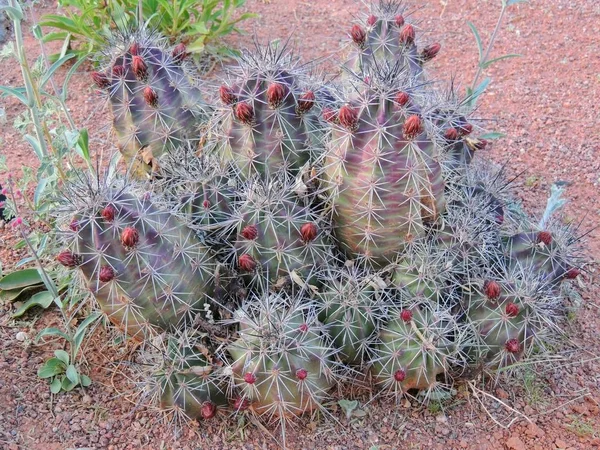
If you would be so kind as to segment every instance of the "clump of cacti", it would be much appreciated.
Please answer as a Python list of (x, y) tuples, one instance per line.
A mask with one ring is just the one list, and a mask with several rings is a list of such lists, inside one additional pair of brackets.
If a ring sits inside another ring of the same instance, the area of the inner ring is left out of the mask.
[(324, 84), (310, 77), (285, 46), (270, 44), (242, 54), (229, 80), (203, 95), (216, 103), (207, 109), (180, 64), (185, 51), (179, 45), (171, 55), (150, 39), (134, 40), (116, 49), (110, 74), (95, 74), (97, 84), (110, 94), (120, 147), (129, 157), (145, 146), (152, 146), (153, 176), (148, 181), (108, 179), (100, 189), (78, 184), (68, 189), (67, 249), (57, 257), (67, 267), (80, 268), (101, 310), (119, 327), (139, 340), (162, 339), (164, 351), (152, 374), (159, 402), (168, 411), (178, 410), (190, 418), (209, 418), (228, 403), (234, 413), (251, 412), (283, 419), (324, 408), (334, 386), (345, 381), (374, 382), (375, 390), (396, 397), (413, 395), (426, 400), (461, 377), (503, 369), (539, 350), (556, 326), (565, 302), (559, 285), (579, 277), (582, 268), (572, 230), (549, 219), (560, 203), (553, 196), (542, 221), (536, 225), (515, 202), (501, 170), (479, 155), (488, 143), (474, 137), (474, 125), (463, 105), (428, 82), (424, 64), (441, 49), (436, 43), (417, 50), (416, 31), (401, 2), (386, 0), (374, 5), (365, 21), (352, 27), (353, 51), (338, 82)]

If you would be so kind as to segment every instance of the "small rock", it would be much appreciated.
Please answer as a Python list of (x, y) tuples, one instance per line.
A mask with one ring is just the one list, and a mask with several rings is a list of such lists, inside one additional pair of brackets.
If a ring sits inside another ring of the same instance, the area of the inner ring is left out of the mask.
[(506, 448), (510, 449), (511, 450), (527, 450), (524, 443), (523, 442), (518, 436), (511, 436), (506, 442), (505, 444)]
[(16, 336), (15, 336), (18, 341), (23, 342), (26, 340), (27, 340), (28, 336), (26, 333), (21, 331), (16, 334)]
[(84, 395), (82, 399), (82, 403), (87, 405), (91, 404), (92, 400), (92, 398), (88, 395)]
[(555, 445), (557, 449), (565, 449), (569, 446), (566, 443), (559, 438), (555, 440)]

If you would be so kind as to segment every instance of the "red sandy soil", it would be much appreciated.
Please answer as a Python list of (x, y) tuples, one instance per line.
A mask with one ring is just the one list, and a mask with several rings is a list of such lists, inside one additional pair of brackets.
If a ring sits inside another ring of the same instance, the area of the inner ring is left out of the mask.
[[(569, 181), (567, 216), (584, 221), (583, 229), (590, 230), (585, 246), (591, 262), (584, 276), (583, 305), (564, 326), (568, 333), (555, 348), (559, 359), (531, 367), (525, 375), (486, 387), (498, 400), (475, 395), (465, 387), (439, 412), (406, 403), (400, 406), (377, 400), (361, 407), (367, 414), (347, 422), (342, 411), (333, 409), (339, 424), (328, 418), (301, 419), (286, 430), (289, 449), (513, 449), (600, 448), (600, 322), (596, 263), (600, 242), (598, 234), (600, 207), (599, 179), (600, 175), (600, 42), (600, 3), (596, 0), (540, 0), (510, 8), (493, 54), (520, 53), (523, 57), (499, 63), (486, 72), (494, 80), (477, 113), (486, 128), (504, 132), (508, 136), (490, 146), (489, 157), (500, 163), (507, 163), (511, 174), (523, 173), (516, 182), (518, 195), (531, 213), (541, 213), (552, 182)], [(154, 409), (136, 406), (126, 364), (128, 355), (109, 341), (99, 329), (84, 352), (93, 384), (88, 390), (51, 396), (46, 383), (35, 376), (38, 367), (60, 343), (34, 344), (15, 339), (21, 330), (31, 337), (44, 327), (61, 325), (57, 312), (34, 312), (21, 321), (10, 320), (11, 304), (0, 308), (0, 447), (11, 449), (107, 448), (112, 449), (241, 449), (278, 448), (277, 442), (255, 423), (239, 431), (236, 418), (209, 421), (176, 431), (160, 422)], [(359, 4), (342, 0), (270, 1), (248, 0), (247, 9), (260, 14), (260, 19), (242, 26), (249, 34), (227, 39), (232, 46), (250, 45), (253, 32), (262, 40), (293, 35), (292, 40), (306, 59), (338, 56), (345, 49), (350, 23), (361, 9)], [(486, 41), (498, 15), (500, 0), (450, 0), (420, 3), (414, 14), (427, 43), (439, 39), (444, 49), (433, 63), (434, 72), (448, 79), (452, 73), (464, 86), (472, 80), (476, 65), (476, 47), (465, 21), (475, 22)], [(83, 66), (71, 83), (69, 104), (78, 125), (89, 128), (94, 149), (110, 149), (108, 110), (97, 99), (89, 78), (90, 67)], [(30, 148), (10, 125), (22, 108), (16, 101), (1, 99), (7, 118), (0, 139), (11, 170), (19, 177), (21, 166), (34, 161)], [(11, 226), (0, 230), (0, 255), (5, 270), (11, 268), (26, 252), (11, 249), (17, 239)], [(0, 85), (20, 84), (20, 72), (12, 62), (0, 64)], [(29, 55), (38, 55), (39, 45), (29, 37), (25, 43)], [(50, 7), (35, 7), (35, 16), (55, 11)], [(509, 411), (504, 404), (521, 412), (527, 419)], [(510, 427), (504, 428), (513, 418), (518, 418)], [(280, 430), (270, 429), (278, 439)]]

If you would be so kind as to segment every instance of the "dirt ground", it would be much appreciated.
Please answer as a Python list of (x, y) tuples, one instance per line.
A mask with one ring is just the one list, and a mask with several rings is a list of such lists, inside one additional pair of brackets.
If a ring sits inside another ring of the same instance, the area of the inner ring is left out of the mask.
[[(493, 82), (477, 113), (482, 125), (508, 135), (488, 149), (491, 159), (508, 165), (510, 174), (520, 174), (517, 192), (531, 213), (541, 213), (551, 184), (557, 180), (569, 182), (567, 216), (583, 221), (583, 229), (589, 232), (585, 246), (591, 263), (584, 274), (583, 305), (565, 324), (566, 334), (556, 347), (557, 358), (523, 370), (521, 376), (487, 387), (495, 399), (462, 386), (454, 400), (438, 411), (404, 403), (400, 406), (376, 400), (360, 407), (366, 415), (347, 421), (340, 409), (332, 411), (338, 422), (326, 417), (306, 418), (291, 424), (286, 431), (288, 447), (292, 449), (562, 449), (600, 449), (600, 303), (596, 278), (600, 239), (597, 229), (600, 222), (600, 41), (600, 3), (596, 0), (538, 0), (509, 9), (494, 54), (519, 53), (523, 57), (502, 62), (487, 71)], [(102, 330), (97, 331), (85, 352), (93, 384), (88, 390), (52, 396), (46, 383), (35, 376), (38, 366), (60, 343), (37, 345), (15, 339), (20, 330), (33, 337), (42, 327), (60, 324), (57, 313), (34, 313), (17, 322), (10, 319), (10, 305), (0, 306), (0, 447), (10, 449), (56, 449), (79, 448), (137, 449), (255, 449), (278, 448), (279, 430), (262, 428), (247, 417), (242, 427), (237, 419), (225, 417), (177, 430), (160, 422), (154, 410), (137, 405), (124, 350), (112, 346)], [(272, 1), (248, 0), (247, 9), (260, 14), (260, 19), (242, 26), (249, 34), (227, 39), (232, 46), (249, 45), (255, 32), (262, 39), (292, 36), (304, 59), (339, 56), (347, 42), (347, 32), (361, 5), (347, 0)], [(477, 56), (475, 44), (465, 21), (473, 21), (487, 41), (499, 11), (500, 0), (450, 0), (422, 2), (413, 14), (427, 42), (440, 41), (443, 49), (432, 65), (443, 81), (453, 76), (465, 85), (474, 77)], [(98, 150), (109, 146), (109, 112), (98, 102), (85, 65), (72, 81), (69, 104), (77, 123), (90, 129), (91, 143)], [(2, 126), (0, 146), (12, 171), (18, 176), (22, 165), (31, 165), (31, 150), (10, 124), (21, 110), (18, 103), (0, 98), (0, 108), (5, 108), (7, 121)], [(11, 248), (17, 240), (10, 226), (0, 230), (0, 257), (6, 270), (25, 254)], [(21, 80), (16, 65), (0, 63), (0, 85), (15, 85)], [(26, 41), (27, 52), (37, 55), (39, 48), (32, 39)], [(51, 5), (36, 7), (35, 16), (53, 11)]]

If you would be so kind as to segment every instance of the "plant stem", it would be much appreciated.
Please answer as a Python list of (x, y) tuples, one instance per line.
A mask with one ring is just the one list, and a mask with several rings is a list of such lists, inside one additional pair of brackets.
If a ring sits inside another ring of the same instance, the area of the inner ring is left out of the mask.
[(483, 71), (483, 64), (488, 60), (496, 38), (499, 32), (501, 24), (507, 8), (506, 3), (502, 1), (502, 8), (494, 30), (491, 36), (486, 50), (481, 61), (479, 60), (478, 69), (472, 84), (472, 89), (474, 90), (481, 75)]

